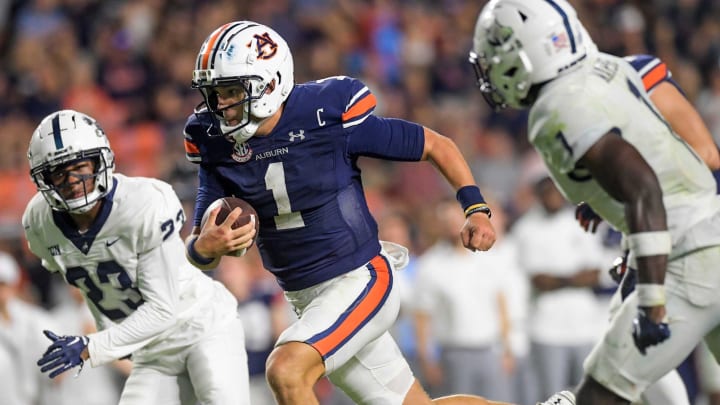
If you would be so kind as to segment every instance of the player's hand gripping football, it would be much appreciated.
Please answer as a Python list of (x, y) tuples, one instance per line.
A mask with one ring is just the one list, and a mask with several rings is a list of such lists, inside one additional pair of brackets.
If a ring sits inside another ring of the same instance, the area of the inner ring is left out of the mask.
[(665, 307), (661, 305), (653, 307), (639, 307), (637, 316), (633, 321), (632, 333), (634, 342), (641, 354), (645, 355), (647, 347), (657, 345), (668, 339), (671, 333), (668, 324), (663, 321), (665, 314)]
[(85, 336), (59, 336), (48, 330), (44, 330), (43, 332), (47, 338), (51, 340), (51, 344), (37, 363), (41, 368), (41, 372), (46, 372), (52, 370), (49, 375), (50, 378), (54, 378), (64, 372), (77, 366), (81, 366), (78, 375), (84, 364), (84, 359), (83, 354), (89, 342), (89, 338)]
[(208, 219), (202, 228), (198, 237), (195, 243), (195, 248), (198, 253), (205, 257), (217, 257), (249, 248), (253, 243), (256, 232), (254, 220), (242, 226), (232, 228), (235, 222), (242, 213), (242, 208), (237, 208), (233, 209), (223, 222), (216, 226), (216, 219), (222, 207), (217, 207), (210, 212)]
[(575, 215), (576, 219), (586, 232), (595, 233), (599, 224), (603, 221), (601, 217), (585, 202), (580, 202), (576, 207)]
[(495, 242), (496, 236), (494, 228), (491, 223), (488, 215), (482, 212), (478, 212), (468, 216), (461, 231), (461, 236), (464, 247), (472, 251), (478, 250), (483, 251), (489, 250)]

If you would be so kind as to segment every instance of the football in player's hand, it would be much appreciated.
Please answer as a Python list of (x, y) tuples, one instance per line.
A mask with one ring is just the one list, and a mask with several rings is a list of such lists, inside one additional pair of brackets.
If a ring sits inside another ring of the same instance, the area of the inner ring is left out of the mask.
[(253, 220), (254, 220), (256, 233), (253, 244), (259, 232), (259, 221), (256, 210), (247, 202), (241, 198), (233, 197), (223, 197), (211, 203), (206, 210), (201, 221), (201, 227), (204, 227), (211, 212), (220, 205), (220, 210), (217, 215), (216, 220), (216, 225), (222, 224), (230, 213), (237, 207), (241, 208), (242, 212), (232, 225), (233, 230), (234, 229), (244, 225)]

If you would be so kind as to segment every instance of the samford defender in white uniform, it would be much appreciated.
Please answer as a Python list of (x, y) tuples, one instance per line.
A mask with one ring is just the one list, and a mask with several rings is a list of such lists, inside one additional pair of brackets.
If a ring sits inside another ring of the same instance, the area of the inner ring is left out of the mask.
[[(639, 269), (636, 290), (624, 301), (601, 340), (585, 362), (585, 376), (576, 393), (578, 405), (628, 404), (638, 399), (648, 386), (677, 366), (704, 337), (720, 324), (720, 270), (720, 201), (715, 193), (715, 183), (707, 166), (688, 144), (677, 135), (653, 105), (636, 70), (625, 60), (599, 52), (570, 4), (564, 0), (493, 0), (484, 7), (478, 19), (470, 58), (476, 72), (481, 92), (494, 108), (529, 108), (528, 137), (550, 170), (553, 179), (566, 197), (574, 203), (586, 202), (603, 218), (622, 233), (634, 257), (630, 266)], [(547, 403), (575, 404), (575, 394), (564, 391), (553, 396)]]
[(124, 388), (121, 404), (194, 404), (198, 401), (209, 404), (249, 404), (247, 366), (242, 325), (236, 314), (236, 300), (224, 286), (206, 276), (187, 261), (179, 231), (186, 219), (181, 203), (169, 184), (151, 178), (129, 177), (113, 172), (114, 158), (104, 133), (92, 118), (74, 111), (64, 110), (47, 116), (37, 128), (30, 142), (29, 157), (32, 176), (39, 190), (27, 207), (22, 221), (30, 248), (47, 270), (61, 273), (68, 283), (81, 289), (95, 318), (99, 331), (87, 336), (61, 336), (45, 331), (52, 344), (39, 363), (53, 377), (88, 360), (94, 367), (131, 355), (133, 362), (133, 370)]

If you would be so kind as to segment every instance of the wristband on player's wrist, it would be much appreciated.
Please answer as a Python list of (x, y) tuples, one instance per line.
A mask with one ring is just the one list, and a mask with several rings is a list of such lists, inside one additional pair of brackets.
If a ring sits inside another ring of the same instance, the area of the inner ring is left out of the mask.
[(663, 284), (644, 284), (638, 283), (635, 288), (637, 292), (638, 302), (638, 307), (651, 307), (665, 305), (666, 301), (665, 289)]
[(491, 211), (484, 199), (478, 187), (474, 185), (469, 185), (460, 188), (456, 194), (456, 199), (462, 206), (466, 218), (473, 214), (480, 212), (484, 213), (490, 218), (492, 214)]
[(214, 258), (207, 258), (201, 255), (196, 251), (194, 246), (198, 236), (194, 236), (189, 242), (187, 248), (188, 254), (192, 260), (201, 265), (207, 265), (213, 262)]
[(631, 249), (636, 257), (652, 256), (659, 255), (669, 255), (672, 251), (672, 240), (670, 232), (666, 230), (664, 231), (660, 231), (642, 232), (629, 234), (626, 238), (630, 249)]

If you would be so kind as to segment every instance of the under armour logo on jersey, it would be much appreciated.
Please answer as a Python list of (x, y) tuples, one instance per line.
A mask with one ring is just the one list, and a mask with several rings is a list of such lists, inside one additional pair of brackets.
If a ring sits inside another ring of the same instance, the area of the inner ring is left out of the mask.
[[(257, 42), (257, 58), (262, 60), (266, 60), (272, 58), (277, 52), (278, 46), (276, 42), (271, 38), (267, 32), (261, 35), (255, 34), (254, 38)], [(251, 47), (252, 43), (248, 43), (248, 47)]]
[(304, 130), (302, 129), (300, 129), (298, 133), (293, 133), (293, 131), (291, 131), (288, 133), (290, 142), (294, 142), (296, 139), (303, 140), (305, 139)]

